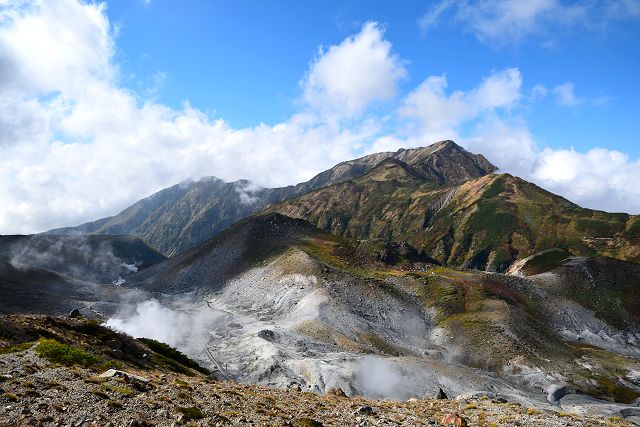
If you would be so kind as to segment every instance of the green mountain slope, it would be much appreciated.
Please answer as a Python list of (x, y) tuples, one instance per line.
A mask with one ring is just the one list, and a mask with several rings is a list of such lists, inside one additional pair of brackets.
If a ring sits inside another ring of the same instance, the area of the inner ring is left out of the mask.
[(268, 210), (307, 220), (321, 229), (343, 236), (360, 239), (378, 238), (396, 241), (405, 241), (443, 263), (492, 271), (503, 271), (514, 261), (548, 248), (563, 248), (577, 255), (602, 255), (625, 260), (640, 262), (640, 217), (626, 214), (614, 214), (582, 208), (531, 183), (507, 174), (492, 174), (466, 181), (459, 185), (440, 185), (424, 178), (411, 166), (398, 160), (382, 162), (368, 173), (356, 179), (327, 187), (275, 205)]

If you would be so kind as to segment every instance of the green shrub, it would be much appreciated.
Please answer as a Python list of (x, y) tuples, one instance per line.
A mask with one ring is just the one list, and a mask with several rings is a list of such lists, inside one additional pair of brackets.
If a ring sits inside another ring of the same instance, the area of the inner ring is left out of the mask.
[(10, 401), (14, 402), (18, 401), (18, 398), (16, 394), (10, 392), (6, 392), (1, 396), (4, 398)]
[(182, 413), (187, 420), (196, 420), (204, 418), (205, 416), (201, 410), (196, 407), (178, 407), (177, 410), (178, 412)]
[(296, 420), (297, 425), (300, 427), (323, 427), (323, 424), (317, 421), (310, 418), (301, 418)]
[(45, 339), (40, 341), (36, 348), (37, 354), (51, 362), (68, 366), (78, 365), (85, 366), (89, 366), (99, 362), (99, 360), (94, 356), (80, 349), (74, 348), (52, 339)]
[[(150, 338), (139, 338), (138, 340), (144, 343), (152, 350), (159, 355), (164, 356), (161, 360), (180, 372), (182, 371), (180, 368), (188, 367), (204, 374), (210, 374), (209, 370), (201, 366), (196, 362), (184, 354), (172, 347), (166, 344)], [(177, 366), (175, 362), (177, 362), (181, 366)], [(170, 361), (166, 361), (167, 357)], [(181, 372), (185, 374), (189, 372)]]
[(9, 346), (0, 347), (0, 355), (5, 354), (17, 352), (26, 350), (33, 346), (35, 342), (26, 342), (28, 343), (23, 343), (15, 345)]

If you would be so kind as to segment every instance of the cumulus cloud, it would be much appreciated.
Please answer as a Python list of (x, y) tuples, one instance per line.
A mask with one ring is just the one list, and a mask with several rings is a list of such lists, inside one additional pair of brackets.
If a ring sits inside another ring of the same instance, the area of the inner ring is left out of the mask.
[(554, 150), (546, 148), (537, 154), (535, 164), (530, 174), (531, 178), (550, 191), (565, 195), (582, 204), (612, 211), (640, 211), (640, 188), (635, 184), (640, 178), (640, 161), (631, 161), (625, 154), (615, 150), (609, 150), (601, 148), (595, 148), (583, 153), (570, 149)]
[(399, 112), (402, 116), (419, 119), (424, 129), (428, 129), (429, 133), (450, 133), (453, 126), (487, 112), (510, 107), (521, 97), (520, 89), (522, 82), (519, 69), (511, 68), (493, 73), (482, 81), (478, 86), (469, 92), (455, 91), (450, 94), (446, 93), (448, 84), (445, 76), (430, 76), (421, 83), (416, 90), (407, 95)]
[(406, 70), (401, 60), (392, 53), (391, 43), (383, 38), (383, 31), (377, 23), (367, 22), (357, 35), (348, 38), (338, 45), (329, 47), (327, 50), (321, 49), (303, 82), (304, 100), (312, 107), (326, 112), (346, 114), (352, 116), (361, 113), (371, 101), (390, 99), (395, 95), (398, 80), (406, 76)]
[(501, 44), (518, 42), (530, 36), (544, 37), (546, 43), (554, 43), (549, 37), (560, 29), (569, 29), (580, 27), (590, 30), (599, 29), (618, 21), (640, 18), (640, 0), (597, 0), (574, 2), (558, 0), (442, 0), (432, 6), (418, 22), (423, 33), (436, 27), (445, 19), (450, 19), (463, 26), (481, 41), (493, 44)]
[[(236, 130), (223, 120), (193, 108), (187, 102), (180, 109), (173, 109), (120, 87), (118, 66), (113, 62), (114, 38), (103, 5), (72, 0), (24, 2), (0, 9), (0, 83), (3, 95), (0, 99), (0, 197), (4, 203), (0, 216), (0, 233), (29, 233), (82, 222), (115, 213), (142, 197), (191, 177), (214, 175), (227, 180), (246, 178), (266, 186), (286, 185), (304, 180), (337, 162), (353, 156), (378, 129), (376, 124), (365, 120), (345, 128), (327, 122), (312, 108), (273, 126), (261, 125)], [(318, 64), (338, 64), (346, 49), (373, 69), (393, 64), (395, 60), (377, 24), (366, 24), (362, 31), (322, 56), (310, 68), (309, 79), (331, 96), (345, 96), (350, 108), (362, 108), (368, 101), (389, 96), (391, 92), (383, 87), (393, 70), (385, 69), (374, 79), (350, 92), (343, 82), (328, 80), (331, 67)]]

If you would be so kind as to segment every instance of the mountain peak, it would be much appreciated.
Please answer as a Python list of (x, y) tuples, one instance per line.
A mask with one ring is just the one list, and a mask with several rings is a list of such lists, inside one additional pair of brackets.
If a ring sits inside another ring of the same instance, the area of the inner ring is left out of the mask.
[(404, 149), (394, 153), (394, 157), (407, 163), (423, 175), (425, 179), (433, 181), (441, 185), (454, 185), (492, 173), (498, 168), (492, 164), (481, 154), (473, 154), (451, 140), (444, 140), (425, 147), (421, 147), (410, 149)]

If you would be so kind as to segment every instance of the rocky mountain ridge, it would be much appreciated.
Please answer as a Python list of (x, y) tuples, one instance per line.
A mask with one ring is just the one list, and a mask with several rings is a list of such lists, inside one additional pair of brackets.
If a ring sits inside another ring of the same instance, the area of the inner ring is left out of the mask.
[(491, 271), (504, 271), (515, 261), (546, 249), (563, 248), (576, 255), (601, 255), (640, 263), (640, 217), (626, 214), (614, 214), (582, 208), (531, 183), (508, 174), (490, 174), (464, 181), (458, 185), (442, 186), (421, 178), (410, 165), (394, 159), (381, 162), (369, 172), (355, 179), (328, 186), (285, 201), (271, 207), (267, 211), (307, 220), (319, 228), (335, 234), (357, 239), (380, 239), (406, 242), (442, 263), (461, 267)]
[(117, 215), (73, 227), (51, 230), (47, 234), (78, 234), (135, 235), (142, 238), (146, 243), (167, 256), (173, 256), (193, 248), (237, 221), (247, 217), (273, 204), (329, 185), (354, 179), (368, 172), (384, 159), (397, 159), (412, 166), (422, 179), (442, 185), (454, 184), (492, 172), (497, 169), (481, 155), (476, 155), (468, 152), (451, 141), (443, 141), (427, 147), (378, 153), (341, 163), (303, 183), (281, 188), (260, 188), (246, 179), (228, 183), (214, 177), (204, 178), (198, 181), (190, 180), (158, 192), (136, 203)]

